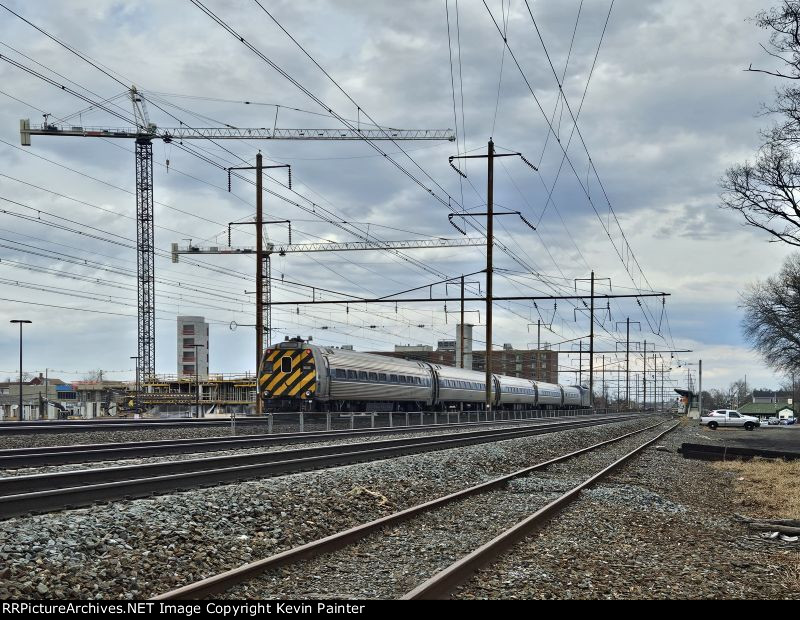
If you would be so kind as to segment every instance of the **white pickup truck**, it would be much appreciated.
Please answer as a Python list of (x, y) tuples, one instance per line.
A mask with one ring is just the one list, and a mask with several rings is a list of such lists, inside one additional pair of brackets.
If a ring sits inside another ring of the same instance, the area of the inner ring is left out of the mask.
[(741, 414), (734, 410), (716, 410), (710, 412), (708, 416), (703, 416), (699, 419), (701, 424), (713, 430), (717, 429), (719, 426), (742, 427), (746, 430), (753, 430), (761, 424), (758, 418)]

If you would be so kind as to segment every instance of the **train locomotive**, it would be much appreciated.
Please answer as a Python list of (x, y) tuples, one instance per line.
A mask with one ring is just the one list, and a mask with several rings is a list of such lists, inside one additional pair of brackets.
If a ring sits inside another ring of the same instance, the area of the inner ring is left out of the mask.
[[(470, 410), (475, 411), (485, 409), (485, 373), (430, 363), (314, 345), (299, 338), (293, 338), (269, 347), (262, 357), (258, 379), (266, 411), (354, 412), (365, 411)], [(566, 386), (495, 374), (492, 378), (493, 410), (576, 409), (590, 407), (588, 390), (580, 386)]]

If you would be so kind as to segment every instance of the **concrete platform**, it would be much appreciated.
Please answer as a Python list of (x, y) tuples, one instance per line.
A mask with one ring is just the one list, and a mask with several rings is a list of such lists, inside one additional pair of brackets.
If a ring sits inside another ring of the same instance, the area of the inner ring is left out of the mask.
[(682, 444), (682, 451), (685, 457), (718, 460), (734, 458), (751, 458), (755, 456), (775, 458), (800, 459), (800, 424), (786, 426), (782, 425), (770, 426), (764, 425), (752, 431), (741, 429), (732, 429), (720, 428), (713, 430), (697, 425), (690, 435), (693, 441)]

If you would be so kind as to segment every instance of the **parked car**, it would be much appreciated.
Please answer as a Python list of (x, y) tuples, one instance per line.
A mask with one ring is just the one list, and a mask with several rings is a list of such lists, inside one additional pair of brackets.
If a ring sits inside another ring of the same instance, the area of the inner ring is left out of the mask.
[(760, 420), (756, 417), (743, 415), (734, 410), (714, 410), (707, 416), (701, 416), (700, 421), (701, 425), (704, 425), (713, 430), (717, 429), (719, 426), (742, 427), (746, 430), (750, 431), (761, 425)]
[(794, 418), (784, 418), (779, 421), (780, 424), (785, 425), (790, 425), (795, 424), (796, 419)]
[(769, 425), (776, 425), (780, 424), (780, 420), (776, 417), (772, 417), (768, 418), (767, 423)]

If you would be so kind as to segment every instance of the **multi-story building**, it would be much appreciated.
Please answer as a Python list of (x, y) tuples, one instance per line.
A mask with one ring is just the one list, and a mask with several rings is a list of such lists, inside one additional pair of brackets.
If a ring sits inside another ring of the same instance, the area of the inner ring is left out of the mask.
[[(492, 351), (492, 369), (494, 373), (552, 383), (558, 383), (558, 352), (549, 350), (517, 350), (512, 347)], [(417, 346), (396, 346), (394, 352), (372, 352), (376, 354), (449, 366), (456, 366), (456, 350), (445, 347), (435, 350), (422, 344)], [(485, 351), (470, 351), (472, 371), (485, 371)], [(465, 345), (465, 359), (467, 354)]]
[(177, 321), (177, 373), (179, 378), (198, 377), (202, 380), (207, 380), (209, 372), (209, 327), (202, 316), (178, 316)]

